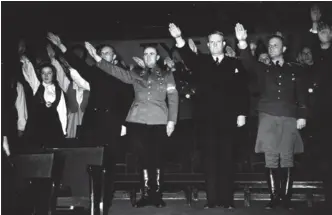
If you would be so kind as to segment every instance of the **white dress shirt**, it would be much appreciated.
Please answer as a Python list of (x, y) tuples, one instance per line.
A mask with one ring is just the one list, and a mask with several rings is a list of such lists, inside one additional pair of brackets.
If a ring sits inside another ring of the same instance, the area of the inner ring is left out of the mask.
[(216, 62), (217, 58), (218, 58), (218, 63), (219, 63), (223, 60), (224, 56), (224, 54), (223, 54), (216, 56), (212, 56), (215, 62)]
[[(37, 77), (33, 66), (31, 62), (27, 59), (24, 61), (22, 61), (23, 65), (22, 70), (23, 70), (23, 74), (26, 80), (29, 84), (33, 91), (34, 96), (35, 95), (40, 85), (40, 82)], [(61, 93), (61, 97), (59, 103), (57, 107), (57, 110), (62, 127), (62, 128), (64, 135), (66, 135), (67, 117), (67, 109), (65, 100), (62, 90)], [(56, 93), (54, 84), (49, 84), (43, 83), (44, 88), (45, 86), (44, 97), (45, 101), (48, 102), (52, 103), (55, 101), (56, 97)]]

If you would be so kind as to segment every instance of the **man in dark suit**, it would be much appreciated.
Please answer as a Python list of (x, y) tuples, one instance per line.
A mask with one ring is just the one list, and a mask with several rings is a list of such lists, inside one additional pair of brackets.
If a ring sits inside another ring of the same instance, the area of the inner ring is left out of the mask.
[(197, 87), (196, 94), (197, 100), (194, 108), (196, 120), (199, 120), (199, 131), (204, 141), (202, 145), (206, 178), (207, 203), (204, 208), (213, 208), (217, 206), (222, 206), (229, 209), (233, 208), (233, 164), (232, 151), (233, 141), (236, 134), (236, 127), (244, 126), (249, 107), (249, 94), (248, 90), (247, 77), (241, 68), (241, 64), (237, 59), (228, 57), (224, 55), (224, 49), (225, 43), (223, 34), (220, 32), (213, 32), (208, 37), (208, 46), (210, 53), (207, 55), (198, 53), (197, 48), (191, 39), (188, 46), (182, 37), (180, 29), (175, 24), (170, 24), (169, 29), (170, 33), (175, 40), (177, 49), (185, 63), (193, 72), (194, 79)]

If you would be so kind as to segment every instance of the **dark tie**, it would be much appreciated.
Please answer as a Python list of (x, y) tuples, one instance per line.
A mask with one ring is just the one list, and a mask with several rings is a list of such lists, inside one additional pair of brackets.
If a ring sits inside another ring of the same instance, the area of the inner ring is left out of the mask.
[(277, 62), (275, 63), (277, 67), (279, 67), (280, 69), (281, 66), (279, 61), (275, 61)]
[(150, 68), (147, 69), (148, 76), (150, 76), (152, 72), (152, 69)]
[(220, 58), (216, 57), (216, 62), (215, 60), (216, 65), (219, 65), (219, 59)]

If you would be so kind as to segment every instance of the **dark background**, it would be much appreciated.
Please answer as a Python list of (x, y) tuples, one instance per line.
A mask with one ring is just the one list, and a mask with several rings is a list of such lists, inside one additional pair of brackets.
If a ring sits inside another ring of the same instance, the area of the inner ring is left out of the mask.
[[(222, 30), (225, 34), (234, 33), (235, 22), (241, 22), (252, 33), (281, 30), (282, 31), (310, 29), (311, 24), (310, 15), (310, 7), (313, 2), (2, 2), (2, 33), (5, 39), (12, 38), (17, 35), (31, 36), (35, 37), (44, 34), (48, 30), (54, 31), (59, 34), (75, 40), (94, 39), (133, 39), (169, 37), (168, 28), (168, 22), (174, 22), (180, 26), (189, 36), (203, 36), (212, 30)], [(325, 14), (332, 13), (332, 2), (315, 2), (321, 5)]]

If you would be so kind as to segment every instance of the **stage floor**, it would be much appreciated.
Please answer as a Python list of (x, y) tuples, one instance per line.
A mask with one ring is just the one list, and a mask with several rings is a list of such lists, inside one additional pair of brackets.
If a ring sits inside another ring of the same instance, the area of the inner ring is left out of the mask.
[(242, 201), (237, 201), (235, 206), (237, 207), (235, 210), (231, 211), (219, 208), (213, 209), (203, 209), (204, 201), (200, 201), (196, 203), (191, 208), (185, 205), (185, 201), (177, 200), (170, 200), (166, 201), (167, 205), (165, 208), (146, 207), (137, 209), (132, 207), (129, 201), (123, 200), (115, 200), (113, 206), (110, 211), (109, 215), (160, 215), (218, 215), (222, 214), (237, 215), (259, 215), (263, 214), (272, 215), (321, 215), (328, 215), (332, 213), (322, 211), (321, 203), (317, 203), (314, 208), (308, 208), (305, 203), (295, 203), (296, 210), (292, 211), (288, 211), (281, 208), (277, 208), (274, 210), (265, 210), (264, 206), (267, 202), (252, 202), (252, 207), (244, 208)]

